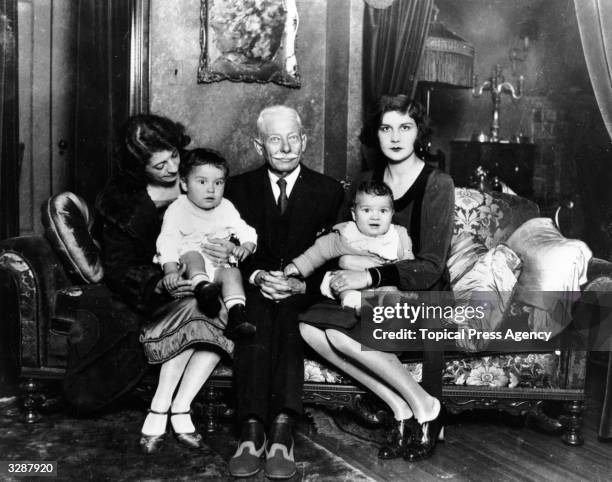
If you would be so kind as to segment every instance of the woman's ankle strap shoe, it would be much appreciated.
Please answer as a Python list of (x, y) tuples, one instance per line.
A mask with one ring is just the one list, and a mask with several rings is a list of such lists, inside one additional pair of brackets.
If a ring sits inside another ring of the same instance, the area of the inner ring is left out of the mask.
[(409, 419), (399, 420), (395, 420), (393, 426), (389, 439), (386, 443), (381, 446), (378, 453), (378, 458), (383, 459), (391, 459), (398, 458), (403, 456), (407, 446), (412, 442), (412, 435), (416, 430), (415, 425), (417, 423), (413, 417)]
[(154, 410), (150, 408), (148, 408), (147, 411), (148, 413), (152, 413), (158, 415), (168, 415), (169, 411), (161, 412)]
[(442, 405), (439, 413), (435, 419), (416, 425), (417, 429), (413, 435), (411, 443), (406, 448), (403, 459), (410, 462), (414, 462), (426, 459), (432, 456), (435, 450), (436, 444), (440, 439), (440, 435), (443, 429), (443, 423), (445, 415), (444, 408)]
[(159, 435), (149, 435), (141, 434), (138, 444), (142, 452), (146, 455), (150, 455), (155, 453), (160, 450), (165, 438), (166, 433)]
[[(158, 435), (148, 435), (141, 433), (141, 436), (138, 442), (138, 444), (142, 452), (146, 455), (154, 454), (160, 450), (165, 438), (166, 432)], [(164, 412), (160, 412), (149, 408), (147, 413), (152, 413), (158, 415), (168, 415), (168, 411)]]
[(192, 409), (187, 411), (177, 412), (172, 411), (170, 412), (170, 416), (181, 415), (192, 415), (193, 413)]
[[(193, 449), (199, 449), (204, 448), (203, 437), (196, 429), (192, 432), (184, 433), (176, 432), (171, 422), (172, 432), (177, 441), (182, 445), (188, 448)], [(171, 412), (170, 417), (174, 416), (183, 415), (191, 415), (193, 411), (189, 410), (184, 412)]]

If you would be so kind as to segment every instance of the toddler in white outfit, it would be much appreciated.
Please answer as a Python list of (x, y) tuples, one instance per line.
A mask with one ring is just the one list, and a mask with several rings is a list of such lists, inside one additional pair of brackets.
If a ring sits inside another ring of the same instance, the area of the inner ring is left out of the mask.
[[(182, 158), (179, 169), (181, 189), (187, 194), (181, 195), (166, 210), (160, 234), (157, 240), (157, 253), (156, 260), (164, 269), (164, 284), (168, 290), (172, 290), (183, 275), (192, 280), (195, 296), (202, 312), (211, 317), (217, 316), (220, 309), (219, 291), (228, 310), (228, 325), (224, 334), (231, 339), (253, 335), (256, 327), (245, 319), (245, 295), (240, 272), (236, 265), (256, 250), (257, 236), (255, 230), (244, 221), (232, 203), (223, 197), (225, 184), (229, 171), (226, 160), (218, 154), (208, 149), (198, 148), (187, 152)], [(202, 249), (207, 243), (226, 241), (234, 244), (229, 264), (219, 266)]]

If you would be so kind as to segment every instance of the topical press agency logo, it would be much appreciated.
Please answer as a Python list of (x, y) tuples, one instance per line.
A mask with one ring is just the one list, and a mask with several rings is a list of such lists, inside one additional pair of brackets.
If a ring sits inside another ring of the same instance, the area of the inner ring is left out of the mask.
[[(580, 328), (571, 324), (572, 316), (564, 303), (567, 293), (554, 292), (538, 293), (538, 297), (550, 310), (516, 304), (508, 307), (500, 307), (500, 299), (511, 299), (511, 293), (487, 292), (473, 292), (468, 299), (455, 300), (452, 292), (407, 292), (379, 290), (363, 291), (362, 298), (361, 322), (363, 348), (385, 351), (405, 351), (436, 350), (473, 352), (487, 350), (502, 352), (513, 352), (526, 350), (547, 351), (557, 348), (561, 341), (561, 332), (587, 343), (588, 338)], [(610, 339), (610, 333), (601, 333), (604, 338)], [(602, 343), (600, 338), (600, 345), (609, 348), (609, 344)]]

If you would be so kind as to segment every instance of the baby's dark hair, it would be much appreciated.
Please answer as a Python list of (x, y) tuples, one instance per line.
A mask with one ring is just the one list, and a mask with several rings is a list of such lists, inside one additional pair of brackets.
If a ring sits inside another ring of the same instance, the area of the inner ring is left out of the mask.
[(381, 181), (373, 180), (368, 181), (364, 181), (358, 186), (353, 199), (353, 206), (355, 206), (357, 198), (360, 194), (364, 194), (376, 196), (389, 197), (393, 203), (393, 195), (392, 191), (389, 186), (385, 183)]
[(186, 178), (192, 171), (195, 167), (205, 165), (211, 165), (223, 171), (226, 179), (229, 175), (229, 167), (225, 158), (219, 152), (206, 148), (196, 148), (194, 149), (185, 151), (181, 157), (181, 162), (179, 168), (179, 174), (182, 179)]

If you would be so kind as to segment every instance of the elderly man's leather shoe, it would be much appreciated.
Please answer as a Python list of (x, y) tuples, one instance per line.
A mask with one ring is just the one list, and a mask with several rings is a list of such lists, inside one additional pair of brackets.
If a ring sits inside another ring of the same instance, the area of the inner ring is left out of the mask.
[(279, 414), (272, 424), (270, 431), (270, 439), (266, 451), (266, 461), (264, 469), (266, 477), (274, 480), (287, 479), (291, 478), (297, 473), (297, 469), (294, 458), (293, 422), (290, 416), (286, 414)]
[(243, 422), (242, 427), (240, 440), (236, 451), (230, 460), (228, 466), (230, 474), (235, 477), (249, 477), (258, 473), (261, 469), (261, 460), (265, 450), (266, 444), (266, 438), (263, 426), (259, 420), (253, 419), (249, 419)]

